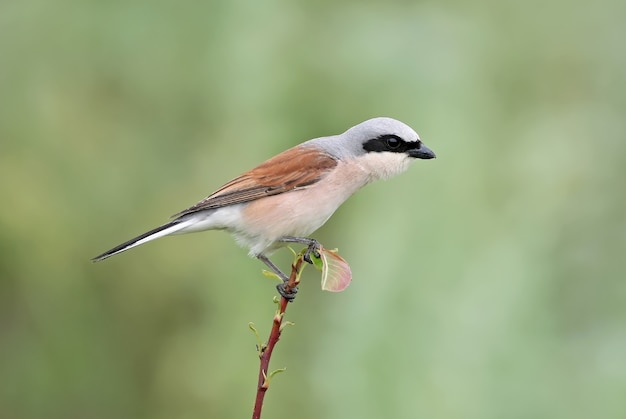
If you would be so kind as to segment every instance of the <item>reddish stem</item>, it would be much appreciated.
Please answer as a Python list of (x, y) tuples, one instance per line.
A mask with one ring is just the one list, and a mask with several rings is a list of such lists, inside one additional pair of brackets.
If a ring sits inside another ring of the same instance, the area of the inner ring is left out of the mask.
[[(252, 419), (260, 419), (264, 398), (270, 382), (268, 375), (269, 364), (274, 348), (280, 337), (282, 330), (282, 324), (287, 306), (289, 302), (285, 297), (281, 297), (278, 310), (273, 319), (273, 323), (267, 343), (265, 347), (261, 348), (260, 353), (260, 367), (255, 404), (253, 412)], [(301, 255), (292, 266), (292, 270), (289, 280), (285, 285), (285, 292), (288, 293), (293, 289), (297, 287), (299, 280), (299, 274), (302, 268), (303, 262), (303, 258)]]

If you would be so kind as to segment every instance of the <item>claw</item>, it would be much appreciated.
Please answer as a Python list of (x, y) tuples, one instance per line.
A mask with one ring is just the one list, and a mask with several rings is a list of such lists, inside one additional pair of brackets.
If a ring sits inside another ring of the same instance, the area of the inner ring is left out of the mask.
[(276, 286), (277, 290), (281, 296), (285, 298), (288, 302), (292, 302), (295, 298), (298, 291), (298, 287), (290, 288), (289, 292), (285, 289), (286, 285), (284, 281), (283, 283), (281, 283)]
[(313, 241), (313, 242), (309, 244), (307, 249), (304, 255), (303, 256), (304, 261), (310, 264), (313, 264), (313, 261), (311, 259), (311, 255), (312, 253), (315, 258), (320, 258), (319, 248), (321, 246), (319, 242), (315, 241)]

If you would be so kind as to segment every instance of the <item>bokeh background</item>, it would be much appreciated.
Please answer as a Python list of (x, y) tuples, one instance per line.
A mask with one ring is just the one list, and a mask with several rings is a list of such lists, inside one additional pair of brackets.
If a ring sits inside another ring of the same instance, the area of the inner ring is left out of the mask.
[[(626, 10), (625, 1), (398, 1), (376, 2), (28, 0), (0, 4), (0, 418), (236, 418), (251, 416), (258, 369), (254, 336), (247, 327), (252, 321), (266, 339), (274, 311), (274, 283), (261, 275), (262, 266), (220, 231), (163, 239), (95, 265), (89, 258), (167, 220), (168, 216), (196, 202), (234, 176), (286, 148), (313, 137), (338, 133), (368, 117), (390, 115), (413, 126), (439, 158), (418, 162), (405, 175), (358, 192), (315, 236), (329, 248), (338, 247), (353, 268), (354, 282), (343, 294), (322, 293), (317, 272), (307, 270), (299, 296), (286, 317), (297, 324), (287, 329), (274, 354), (272, 368), (289, 368), (274, 379), (265, 403), (264, 418), (625, 418), (626, 412)], [(291, 259), (285, 250), (277, 259), (285, 267)]]

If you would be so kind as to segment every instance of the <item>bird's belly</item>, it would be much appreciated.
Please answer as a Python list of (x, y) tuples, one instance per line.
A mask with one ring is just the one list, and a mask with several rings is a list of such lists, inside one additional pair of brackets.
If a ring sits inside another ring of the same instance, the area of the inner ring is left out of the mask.
[(242, 244), (250, 248), (250, 254), (255, 255), (266, 253), (266, 249), (275, 248), (278, 240), (282, 237), (287, 236), (306, 237), (322, 226), (339, 207), (351, 194), (335, 193), (326, 193), (322, 194), (315, 188), (294, 191), (257, 200), (247, 205), (242, 212), (242, 220), (245, 224), (245, 228), (238, 231), (232, 231), (235, 238)]
[(314, 232), (323, 225), (343, 202), (345, 200), (318, 197), (309, 190), (301, 190), (264, 198), (248, 204), (242, 213), (245, 226), (245, 231), (274, 241), (284, 236), (306, 236)]
[(273, 247), (280, 238), (286, 236), (294, 236), (301, 237), (310, 235), (324, 224), (344, 201), (370, 180), (358, 166), (341, 164), (336, 169), (324, 179), (310, 187), (263, 198), (246, 204), (242, 211), (242, 223), (244, 228), (233, 233), (239, 242), (250, 248), (250, 253), (254, 255), (264, 252), (268, 248)]

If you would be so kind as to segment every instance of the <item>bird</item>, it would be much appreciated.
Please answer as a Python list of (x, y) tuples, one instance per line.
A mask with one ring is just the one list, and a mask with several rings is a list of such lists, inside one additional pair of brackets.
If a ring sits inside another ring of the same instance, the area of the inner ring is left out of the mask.
[(311, 264), (310, 254), (318, 255), (319, 241), (307, 237), (320, 228), (349, 197), (366, 185), (374, 181), (388, 179), (406, 171), (411, 163), (417, 159), (434, 159), (436, 154), (423, 144), (418, 134), (406, 124), (390, 117), (376, 117), (355, 125), (341, 134), (311, 139), (280, 153), (248, 171), (236, 177), (196, 204), (173, 215), (170, 221), (108, 250), (91, 260), (97, 262), (164, 236), (210, 230), (225, 230), (233, 235), (237, 243), (249, 250), (249, 255), (263, 262), (286, 283), (288, 278), (268, 257), (277, 250), (291, 243), (307, 245), (305, 260)]

